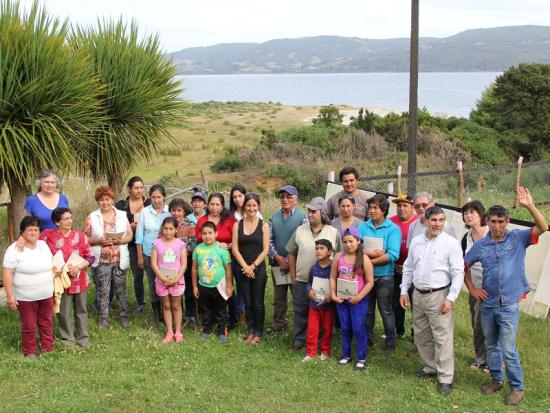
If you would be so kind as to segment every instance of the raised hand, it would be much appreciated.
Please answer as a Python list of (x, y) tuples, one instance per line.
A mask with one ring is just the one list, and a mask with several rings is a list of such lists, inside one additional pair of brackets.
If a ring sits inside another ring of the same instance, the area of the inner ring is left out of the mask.
[(526, 187), (518, 186), (516, 190), (516, 198), (519, 204), (524, 207), (528, 207), (534, 204), (534, 202), (529, 190)]

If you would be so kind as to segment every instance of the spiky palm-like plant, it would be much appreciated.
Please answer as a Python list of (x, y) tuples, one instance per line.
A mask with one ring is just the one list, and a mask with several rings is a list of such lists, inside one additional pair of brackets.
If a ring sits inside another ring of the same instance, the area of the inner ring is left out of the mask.
[(24, 199), (28, 192), (30, 181), (42, 167), (67, 170), (79, 163), (75, 149), (81, 145), (85, 138), (100, 127), (105, 118), (99, 99), (102, 87), (98, 82), (89, 60), (85, 54), (67, 47), (68, 22), (50, 17), (46, 10), (34, 2), (28, 11), (22, 9), (17, 1), (3, 0), (0, 4), (0, 176), (8, 185), (11, 197), (11, 207), (9, 211), (13, 228), (18, 226), (23, 213)]
[(123, 180), (128, 170), (138, 162), (151, 159), (163, 136), (170, 138), (169, 128), (179, 124), (182, 103), (180, 99), (181, 83), (173, 79), (176, 74), (174, 66), (164, 55), (160, 49), (158, 36), (149, 35), (139, 38), (137, 25), (133, 22), (128, 26), (121, 20), (115, 21), (99, 21), (96, 28), (78, 28), (71, 40), (71, 46), (78, 50), (86, 52), (91, 58), (94, 68), (104, 88), (105, 111), (110, 120), (105, 128), (90, 139), (86, 147), (86, 163), (82, 165), (84, 172), (90, 173), (94, 179), (106, 179), (115, 190), (120, 191)]

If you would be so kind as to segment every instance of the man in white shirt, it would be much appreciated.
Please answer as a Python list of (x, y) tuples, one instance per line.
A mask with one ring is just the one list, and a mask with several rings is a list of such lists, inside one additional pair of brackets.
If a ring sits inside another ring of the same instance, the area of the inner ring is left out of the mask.
[(433, 206), (424, 211), (427, 228), (425, 233), (414, 238), (410, 244), (408, 256), (404, 264), (400, 303), (405, 310), (409, 307), (408, 288), (414, 284), (413, 300), (414, 304), (413, 321), (415, 343), (424, 366), (423, 370), (416, 373), (416, 377), (438, 377), (439, 391), (446, 396), (451, 392), (454, 373), (453, 329), (452, 306), (460, 292), (464, 277), (464, 264), (461, 247), (456, 239), (444, 232), (445, 218), (444, 211), (439, 207)]

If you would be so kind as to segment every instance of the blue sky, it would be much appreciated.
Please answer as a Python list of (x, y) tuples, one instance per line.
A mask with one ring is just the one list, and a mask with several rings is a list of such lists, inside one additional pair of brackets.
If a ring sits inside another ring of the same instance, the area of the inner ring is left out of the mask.
[[(255, 0), (89, 0), (85, 2), (77, 0), (42, 0), (41, 2), (51, 13), (60, 17), (69, 17), (71, 21), (86, 24), (93, 23), (99, 17), (122, 17), (126, 20), (136, 19), (142, 32), (159, 34), (165, 51), (175, 51), (183, 48), (233, 42), (261, 42), (277, 38), (290, 38), (321, 35), (335, 35), (371, 38), (409, 37), (410, 29), (410, 0)], [(550, 25), (550, 0), (420, 0), (420, 36), (445, 37), (466, 29), (527, 24)], [(31, 0), (20, 0), (25, 7), (31, 4)]]

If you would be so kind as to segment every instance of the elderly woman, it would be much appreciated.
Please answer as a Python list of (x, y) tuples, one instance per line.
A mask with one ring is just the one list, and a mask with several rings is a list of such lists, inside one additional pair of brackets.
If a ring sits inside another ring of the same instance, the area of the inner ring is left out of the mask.
[(107, 327), (109, 322), (109, 297), (111, 282), (113, 280), (115, 292), (118, 297), (120, 321), (123, 327), (128, 327), (130, 323), (128, 313), (128, 298), (126, 288), (126, 271), (129, 266), (129, 256), (127, 244), (132, 240), (133, 234), (125, 212), (113, 208), (115, 193), (109, 186), (102, 186), (96, 189), (95, 198), (99, 205), (99, 209), (90, 213), (85, 222), (85, 229), (96, 260), (93, 264), (99, 315), (99, 326), (103, 328)]
[[(82, 347), (88, 347), (90, 343), (88, 328), (87, 293), (89, 285), (88, 274), (86, 268), (96, 260), (92, 252), (86, 234), (73, 228), (73, 216), (70, 208), (55, 208), (51, 215), (52, 221), (57, 225), (57, 229), (46, 229), (40, 234), (40, 239), (45, 241), (54, 256), (60, 250), (66, 263), (73, 254), (85, 259), (82, 263), (74, 266), (69, 271), (71, 286), (65, 290), (62, 296), (58, 316), (58, 326), (59, 334), (64, 344), (70, 344), (75, 343)], [(74, 324), (76, 328), (76, 335), (71, 320), (71, 314), (74, 308)]]
[[(144, 183), (141, 177), (137, 176), (132, 176), (127, 183), (128, 197), (115, 203), (115, 208), (126, 212), (129, 221), (133, 232), (136, 233), (138, 219), (143, 209), (151, 204), (150, 199), (144, 197)], [(128, 245), (130, 261), (130, 265), (134, 280), (133, 281), (134, 291), (137, 305), (133, 315), (141, 315), (145, 309), (144, 284), (144, 269), (138, 267), (137, 247), (135, 243), (135, 235)]]
[(60, 207), (69, 208), (69, 203), (68, 198), (63, 194), (57, 192), (61, 185), (61, 180), (53, 170), (46, 170), (41, 172), (36, 181), (37, 189), (37, 193), (28, 197), (25, 203), (24, 208), (27, 214), (37, 217), (41, 223), (41, 232), (45, 229), (56, 229), (56, 225), (52, 222), (51, 217), (52, 212), (55, 208)]
[(52, 254), (46, 243), (39, 239), (41, 222), (36, 217), (28, 216), (22, 219), (20, 226), (21, 235), (25, 242), (23, 251), (19, 251), (14, 243), (9, 246), (4, 256), (3, 267), (3, 279), (8, 305), (11, 309), (19, 311), (21, 340), (24, 356), (33, 359), (37, 358), (38, 349), (36, 333), (38, 328), (40, 335), (41, 349), (43, 353), (54, 351), (53, 325), (52, 320), (54, 306), (53, 297), (54, 287), (52, 269)]
[(137, 249), (137, 254), (138, 266), (145, 269), (147, 274), (151, 304), (153, 312), (153, 320), (156, 324), (161, 321), (161, 301), (155, 290), (155, 275), (151, 266), (151, 256), (153, 243), (158, 237), (162, 222), (167, 217), (171, 216), (165, 202), (166, 196), (165, 188), (159, 184), (154, 184), (149, 191), (149, 196), (152, 204), (144, 208), (139, 216), (136, 231), (136, 236), (135, 241)]

